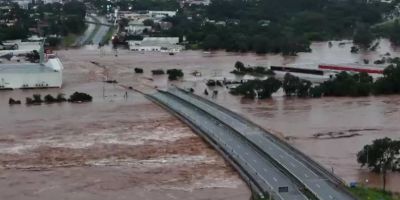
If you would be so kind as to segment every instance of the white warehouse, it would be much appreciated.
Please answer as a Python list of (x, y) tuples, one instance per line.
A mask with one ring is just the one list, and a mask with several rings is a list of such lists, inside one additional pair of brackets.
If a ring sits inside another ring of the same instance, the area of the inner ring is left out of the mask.
[(62, 74), (63, 66), (58, 58), (52, 57), (54, 58), (49, 58), (46, 62), (42, 64), (38, 63), (26, 63), (0, 64), (0, 89), (15, 89), (22, 88), (20, 89), (39, 88), (60, 88), (62, 85)]
[(146, 37), (141, 41), (128, 41), (130, 51), (145, 51), (166, 52), (179, 52), (183, 50), (183, 46), (178, 44), (179, 42), (179, 38), (177, 37)]

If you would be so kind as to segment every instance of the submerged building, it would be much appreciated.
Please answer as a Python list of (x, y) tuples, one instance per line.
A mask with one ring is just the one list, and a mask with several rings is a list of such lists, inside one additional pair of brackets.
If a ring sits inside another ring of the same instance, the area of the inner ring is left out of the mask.
[(146, 37), (141, 41), (128, 41), (130, 51), (147, 51), (166, 52), (179, 52), (183, 50), (183, 46), (179, 44), (179, 38), (177, 37)]
[(39, 88), (60, 88), (62, 85), (62, 76), (63, 66), (60, 60), (53, 54), (49, 54), (44, 57), (43, 46), (40, 51), (40, 63), (8, 63), (0, 64), (0, 89), (15, 89), (22, 88), (20, 89)]

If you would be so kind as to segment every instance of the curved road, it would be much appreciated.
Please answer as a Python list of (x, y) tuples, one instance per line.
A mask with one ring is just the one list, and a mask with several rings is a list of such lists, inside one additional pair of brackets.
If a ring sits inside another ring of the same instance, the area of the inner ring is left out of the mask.
[[(238, 133), (228, 126), (223, 124), (209, 114), (174, 96), (163, 92), (159, 92), (151, 96), (156, 99), (156, 100), (182, 116), (208, 136), (209, 138), (217, 143), (219, 147), (230, 154), (230, 158), (234, 160), (248, 175), (256, 185), (258, 185), (263, 193), (271, 193), (273, 198), (277, 200), (305, 200), (307, 199), (299, 190), (297, 185), (292, 179), (277, 168), (265, 157), (255, 149), (253, 145), (246, 142)], [(289, 192), (279, 192), (279, 187), (288, 187)]]
[(83, 35), (79, 37), (75, 43), (76, 46), (80, 46), (91, 43), (91, 42), (96, 45), (103, 41), (103, 39), (106, 35), (110, 28), (111, 27), (104, 24), (109, 24), (104, 17), (100, 17), (93, 14), (90, 14), (92, 15), (86, 17), (86, 20), (91, 23), (86, 23), (88, 26)]
[(261, 150), (267, 154), (286, 171), (288, 172), (299, 181), (319, 199), (336, 200), (352, 200), (355, 198), (342, 188), (336, 183), (319, 171), (315, 170), (315, 168), (309, 168), (310, 164), (303, 161), (305, 160), (298, 159), (295, 152), (291, 152), (289, 149), (284, 147), (272, 137), (268, 137), (270, 134), (248, 122), (228, 113), (211, 103), (193, 95), (178, 89), (174, 89), (167, 91), (170, 93), (182, 99), (187, 102), (189, 102), (198, 108), (210, 114), (211, 115), (247, 138)]

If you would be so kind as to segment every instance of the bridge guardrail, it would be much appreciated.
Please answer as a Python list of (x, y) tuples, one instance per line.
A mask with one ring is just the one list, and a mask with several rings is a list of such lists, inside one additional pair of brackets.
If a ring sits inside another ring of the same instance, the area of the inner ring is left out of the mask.
[[(199, 128), (192, 123), (183, 116), (177, 112), (173, 110), (167, 105), (162, 102), (154, 97), (146, 94), (145, 97), (149, 99), (151, 101), (162, 107), (177, 117), (182, 121), (186, 123), (189, 127), (201, 137), (216, 150), (222, 155), (224, 159), (228, 162), (238, 171), (240, 175), (246, 182), (249, 186), (251, 190), (256, 190), (254, 191), (258, 194), (264, 194), (264, 192), (268, 192), (268, 195), (270, 195), (274, 192), (266, 191), (264, 191), (260, 188), (262, 188), (243, 167), (235, 161), (231, 155), (222, 148), (221, 147), (217, 142), (206, 134)], [(165, 92), (160, 90), (158, 90), (163, 93)]]
[(358, 200), (359, 198), (355, 196), (347, 188), (344, 180), (334, 174), (333, 174), (319, 163), (291, 145), (281, 139), (250, 120), (228, 109), (205, 98), (199, 96), (195, 94), (189, 92), (179, 87), (174, 87), (177, 89), (187, 94), (189, 94), (200, 100), (205, 102), (211, 106), (213, 106), (223, 111), (227, 112), (240, 121), (244, 121), (249, 124), (253, 125), (267, 134), (266, 136), (272, 137), (280, 146), (291, 151), (299, 156), (304, 163), (314, 171), (328, 179), (335, 185), (350, 196)]

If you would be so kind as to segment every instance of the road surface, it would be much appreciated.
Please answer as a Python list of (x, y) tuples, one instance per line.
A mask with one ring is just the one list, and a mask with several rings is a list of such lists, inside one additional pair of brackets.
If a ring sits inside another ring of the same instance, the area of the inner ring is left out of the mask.
[[(267, 194), (271, 193), (273, 198), (277, 200), (303, 200), (307, 199), (304, 194), (300, 191), (298, 185), (291, 178), (276, 167), (274, 165), (269, 159), (264, 156), (251, 144), (242, 138), (243, 137), (230, 127), (222, 123), (218, 120), (214, 118), (209, 114), (193, 106), (193, 105), (167, 93), (159, 92), (158, 93), (151, 95), (153, 99), (172, 110), (182, 117), (186, 119), (188, 123), (200, 130), (205, 136), (207, 138), (214, 143), (227, 154), (230, 159), (246, 174), (245, 180), (248, 178), (256, 185), (261, 193)], [(279, 192), (279, 187), (288, 187), (288, 192)]]
[(336, 182), (330, 177), (326, 176), (325, 171), (318, 170), (321, 166), (314, 167), (310, 167), (311, 164), (302, 159), (296, 157), (300, 157), (297, 152), (291, 151), (291, 149), (286, 147), (274, 137), (270, 137), (272, 134), (266, 132), (248, 121), (243, 119), (239, 116), (233, 115), (220, 107), (210, 102), (184, 91), (177, 89), (170, 89), (168, 92), (190, 103), (208, 113), (236, 131), (240, 133), (250, 141), (262, 151), (272, 158), (275, 162), (299, 181), (319, 199), (336, 200), (350, 200), (355, 198), (341, 188), (338, 182)]
[(76, 46), (80, 46), (91, 43), (97, 45), (101, 42), (102, 42), (107, 33), (111, 26), (107, 24), (109, 24), (104, 17), (100, 17), (96, 15), (92, 14), (92, 15), (86, 17), (87, 23), (86, 23), (88, 26), (83, 35), (78, 38), (75, 44)]
[(97, 44), (96, 45), (102, 42), (104, 37), (105, 37), (107, 33), (110, 28), (110, 26), (103, 25), (108, 23), (104, 17), (100, 17), (96, 16), (97, 19), (100, 23), (100, 27), (96, 33), (93, 37), (92, 40), (93, 44)]

